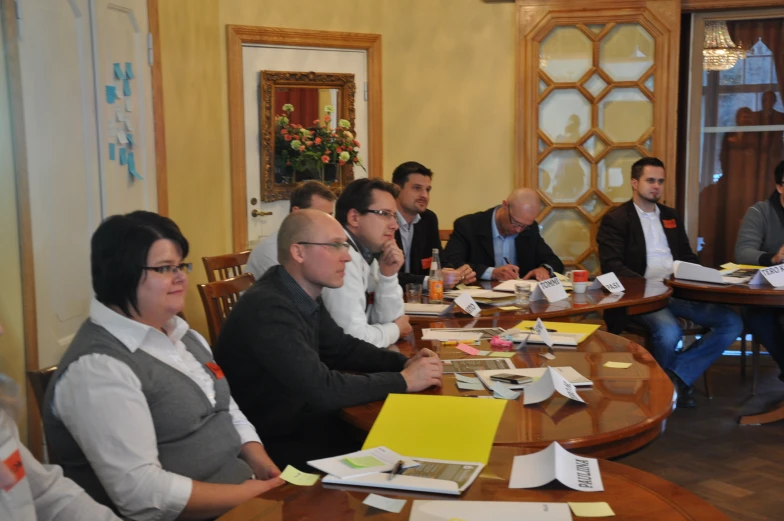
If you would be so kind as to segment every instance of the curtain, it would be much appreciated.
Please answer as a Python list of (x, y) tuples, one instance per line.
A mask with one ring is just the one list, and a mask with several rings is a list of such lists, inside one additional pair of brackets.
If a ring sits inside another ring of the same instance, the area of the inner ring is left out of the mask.
[[(767, 199), (774, 188), (773, 171), (778, 163), (784, 159), (784, 132), (780, 131), (726, 133), (723, 137), (720, 158), (722, 176), (719, 181), (708, 186), (700, 192), (699, 233), (704, 240), (704, 246), (699, 258), (703, 264), (714, 267), (734, 259), (734, 247), (741, 221), (748, 207), (758, 201)], [(749, 48), (760, 39), (771, 50), (776, 72), (779, 93), (784, 93), (784, 18), (764, 20), (745, 20), (728, 22), (728, 28), (733, 41)], [(775, 94), (763, 94), (762, 108), (756, 111), (744, 106), (737, 111), (735, 124), (739, 126), (756, 125), (784, 125), (784, 113), (773, 110)]]
[(306, 128), (313, 127), (313, 120), (320, 119), (319, 108), (319, 90), (315, 88), (305, 88), (297, 87), (287, 88), (277, 87), (275, 93), (275, 115), (283, 114), (282, 106), (288, 103), (293, 105), (295, 109), (291, 114), (290, 121), (293, 124), (299, 124)]

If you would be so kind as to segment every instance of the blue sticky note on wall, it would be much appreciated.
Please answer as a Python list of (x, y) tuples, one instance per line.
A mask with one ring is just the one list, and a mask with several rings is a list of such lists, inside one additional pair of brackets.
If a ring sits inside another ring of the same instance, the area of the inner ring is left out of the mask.
[(116, 99), (116, 91), (115, 86), (111, 85), (107, 85), (106, 88), (106, 102), (113, 105)]
[(115, 152), (116, 146), (114, 143), (110, 143), (109, 146), (109, 159), (113, 161), (114, 159), (115, 161)]
[(129, 80), (134, 78), (133, 68), (132, 67), (132, 63), (126, 61), (125, 66), (125, 70), (126, 76)]
[(130, 174), (137, 178), (138, 179), (143, 179), (136, 169), (135, 163), (134, 154), (133, 152), (129, 152), (128, 155), (128, 162), (129, 170)]
[(131, 95), (131, 91), (130, 82), (128, 79), (124, 79), (123, 82), (123, 95), (125, 96), (129, 96)]
[(126, 133), (126, 137), (128, 140), (131, 146), (135, 146), (135, 141), (132, 133)]
[(120, 165), (125, 165), (127, 162), (127, 151), (124, 147), (120, 147), (119, 150), (119, 161)]
[(120, 63), (114, 63), (113, 66), (114, 75), (116, 79), (124, 79), (126, 78), (126, 74), (124, 72)]

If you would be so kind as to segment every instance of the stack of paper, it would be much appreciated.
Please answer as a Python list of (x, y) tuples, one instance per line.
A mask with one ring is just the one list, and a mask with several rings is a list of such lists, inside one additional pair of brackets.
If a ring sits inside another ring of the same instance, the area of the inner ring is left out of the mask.
[(409, 521), (450, 521), (454, 520), (477, 521), (527, 520), (532, 521), (572, 521), (570, 510), (566, 503), (543, 503), (502, 501), (504, 502), (482, 501), (448, 501), (414, 500)]
[(447, 374), (452, 373), (470, 373), (489, 370), (499, 370), (514, 369), (515, 367), (509, 358), (475, 358), (471, 359), (442, 360), (442, 365), (443, 373)]
[[(519, 368), (488, 370), (477, 370), (476, 374), (484, 385), (490, 390), (494, 384), (500, 383), (510, 390), (515, 391), (523, 390), (532, 384), (514, 384), (492, 381), (490, 377), (497, 374), (506, 373), (530, 377), (535, 381), (539, 380), (548, 371), (548, 367), (540, 367), (538, 368)], [(572, 367), (551, 367), (562, 376), (571, 384), (580, 387), (588, 387), (592, 385), (591, 381), (582, 375)]]
[(487, 463), (492, 445), (506, 402), (499, 400), (472, 400), (461, 397), (413, 394), (390, 394), (384, 404), (366, 439), (363, 450), (382, 446), (416, 460), (424, 458), (452, 461), (463, 461)]
[(748, 282), (752, 277), (744, 277), (724, 276), (717, 270), (705, 267), (697, 264), (680, 261), (674, 261), (673, 266), (673, 273), (675, 278), (703, 282), (718, 284), (739, 284)]
[(412, 303), (404, 303), (404, 313), (410, 315), (421, 315), (438, 316), (450, 312), (452, 306), (448, 304), (434, 304)]
[[(601, 326), (594, 324), (551, 322), (543, 322), (544, 326), (548, 330), (550, 339), (553, 345), (566, 346), (577, 346), (597, 330)], [(515, 342), (538, 343), (548, 343), (539, 335), (534, 333), (535, 321), (526, 320), (518, 324), (511, 329), (504, 331), (503, 335), (510, 335), (510, 339)]]
[(308, 461), (309, 465), (330, 475), (340, 478), (345, 478), (391, 471), (399, 461), (403, 461), (403, 468), (415, 467), (420, 464), (410, 458), (405, 458), (399, 454), (383, 446), (351, 453), (340, 456)]
[(506, 305), (515, 301), (515, 297), (508, 294), (509, 293), (482, 289), (468, 289), (461, 291), (451, 291), (445, 292), (444, 296), (453, 299), (459, 297), (461, 293), (466, 293), (472, 297), (476, 302), (495, 306)]
[(504, 328), (424, 328), (422, 331), (422, 340), (455, 341), (474, 341), (498, 335), (504, 332)]

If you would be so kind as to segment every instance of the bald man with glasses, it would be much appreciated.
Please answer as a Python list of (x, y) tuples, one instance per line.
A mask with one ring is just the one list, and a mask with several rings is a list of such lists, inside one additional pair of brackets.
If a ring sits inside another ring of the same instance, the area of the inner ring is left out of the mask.
[(456, 266), (469, 265), (481, 279), (501, 281), (520, 278), (527, 279), (545, 280), (552, 277), (555, 272), (563, 272), (563, 263), (541, 237), (536, 219), (540, 209), (540, 202), (537, 192), (526, 187), (513, 191), (502, 204), (490, 209), (458, 218), (454, 223), (454, 229), (445, 249), (446, 264)]
[(235, 400), (262, 438), (268, 455), (280, 466), (291, 464), (303, 470), (306, 461), (358, 450), (360, 444), (338, 416), (341, 409), (384, 399), (390, 393), (417, 392), (441, 383), (441, 363), (436, 354), (424, 348), (410, 360), (398, 352), (382, 349), (345, 333), (333, 320), (322, 300), (324, 289), (342, 287), (353, 248), (344, 229), (332, 216), (314, 209), (303, 209), (285, 217), (278, 235), (278, 266), (271, 267), (237, 302), (222, 328), (215, 350), (215, 358), (228, 379)]
[(402, 289), (398, 282), (398, 273), (405, 263), (405, 256), (395, 241), (395, 233), (399, 227), (396, 216), (397, 208), (395, 198), (398, 192), (396, 185), (379, 179), (358, 179), (346, 186), (336, 203), (335, 218), (343, 227), (351, 247), (349, 251), (350, 261), (346, 264), (344, 285), (325, 289), (323, 296), (325, 306), (335, 321), (346, 333), (382, 348), (387, 347), (412, 331), (408, 318), (404, 313), (404, 303)]

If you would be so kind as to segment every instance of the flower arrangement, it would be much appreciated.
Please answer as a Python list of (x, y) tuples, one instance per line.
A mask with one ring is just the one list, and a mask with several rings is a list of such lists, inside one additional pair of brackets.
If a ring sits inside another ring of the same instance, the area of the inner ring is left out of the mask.
[(295, 109), (292, 104), (285, 104), (282, 108), (286, 115), (275, 116), (275, 167), (277, 172), (283, 172), (292, 168), (296, 172), (319, 172), (322, 181), (329, 182), (334, 179), (325, 178), (324, 172), (327, 165), (340, 165), (353, 164), (365, 168), (359, 156), (360, 143), (356, 140), (350, 121), (341, 118), (334, 128), (329, 124), (333, 121), (334, 108), (331, 104), (324, 107), (325, 114), (322, 119), (313, 120), (313, 127), (305, 128), (301, 125), (290, 123), (291, 114)]

